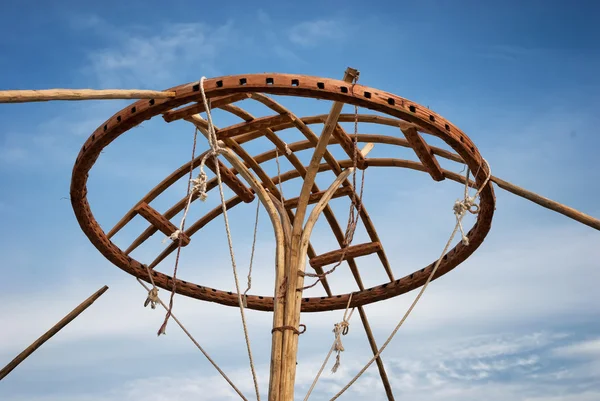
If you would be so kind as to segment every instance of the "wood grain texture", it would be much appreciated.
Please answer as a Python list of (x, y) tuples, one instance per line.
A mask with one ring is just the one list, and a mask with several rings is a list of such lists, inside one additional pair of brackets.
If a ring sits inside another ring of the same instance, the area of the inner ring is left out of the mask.
[(177, 92), (171, 91), (133, 90), (112, 89), (106, 90), (84, 89), (48, 89), (46, 90), (14, 90), (0, 91), (0, 103), (18, 103), (31, 102), (54, 101), (100, 100), (103, 99), (157, 99), (174, 98)]
[(419, 134), (416, 128), (410, 127), (408, 128), (401, 128), (407, 140), (415, 152), (420, 161), (424, 165), (431, 176), (436, 181), (440, 181), (444, 180), (444, 175), (440, 166), (429, 146)]
[(344, 249), (340, 249), (328, 252), (317, 256), (309, 260), (310, 266), (323, 266), (339, 262), (343, 254), (344, 256), (342, 260), (364, 256), (380, 251), (382, 247), (381, 243), (377, 242), (372, 242), (370, 243), (359, 244), (350, 246), (346, 249), (344, 255)]
[[(149, 222), (156, 228), (168, 237), (174, 233), (178, 228), (171, 222), (156, 210), (146, 203), (142, 203), (136, 207), (136, 212), (143, 217)], [(181, 242), (181, 246), (183, 247), (187, 246), (190, 242), (190, 237), (183, 232), (179, 234), (179, 239), (172, 242), (177, 243)]]
[[(340, 81), (288, 74), (255, 74), (251, 75), (224, 77), (205, 81), (206, 95), (210, 98), (240, 93), (253, 93), (257, 91), (283, 95), (314, 97), (343, 102), (369, 108), (418, 125), (425, 132), (431, 132), (446, 141), (470, 167), (475, 172), (482, 162), (473, 144), (461, 131), (439, 115), (397, 96), (356, 84), (354, 91), (344, 91), (348, 84)], [(178, 95), (173, 99), (135, 102), (135, 111), (128, 108), (116, 114), (97, 130), (84, 145), (75, 164), (71, 189), (71, 200), (80, 225), (95, 246), (113, 263), (132, 274), (143, 278), (145, 274), (142, 264), (127, 256), (107, 238), (94, 219), (86, 199), (85, 183), (89, 171), (100, 151), (120, 135), (140, 122), (173, 109), (181, 105), (199, 100), (199, 94), (191, 84), (174, 88)], [(447, 267), (453, 268), (476, 249), (489, 229), (489, 224), (479, 221), (471, 235), (471, 246), (465, 249), (458, 246), (449, 254)], [(177, 286), (182, 294), (226, 304), (233, 304), (226, 293), (188, 283), (182, 282)], [(487, 186), (482, 193), (483, 206), (479, 218), (485, 220), (493, 215), (493, 191)], [(272, 308), (272, 300), (265, 297), (248, 297), (248, 307), (257, 309)], [(343, 297), (336, 300), (324, 300), (315, 308), (324, 310), (343, 302)], [(155, 271), (156, 282), (169, 288), (169, 277)], [(303, 302), (302, 310), (315, 310), (311, 302)], [(385, 288), (391, 287), (390, 296), (397, 295), (398, 288), (389, 283)], [(483, 180), (485, 172), (481, 171), (475, 179)], [(385, 296), (389, 294), (375, 293), (374, 297)], [(265, 83), (273, 77), (275, 83)]]

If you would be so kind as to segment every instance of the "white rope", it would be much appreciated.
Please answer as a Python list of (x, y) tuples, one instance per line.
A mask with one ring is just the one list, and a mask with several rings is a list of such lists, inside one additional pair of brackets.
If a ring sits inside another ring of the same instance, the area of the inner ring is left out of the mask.
[[(196, 340), (180, 321), (179, 321), (175, 315), (171, 314), (170, 313), (170, 317), (175, 321), (188, 337), (204, 355), (207, 359), (230, 385), (243, 400), (248, 401), (247, 399), (222, 370), (216, 363), (208, 354), (199, 344)], [(153, 288), (151, 289), (146, 286), (138, 277), (137, 280), (140, 284), (143, 287), (150, 293), (156, 289), (156, 302), (161, 304), (161, 305), (166, 311), (168, 308), (158, 296), (157, 290), (152, 279)]]
[[(465, 198), (461, 201), (457, 201), (462, 206), (453, 208), (457, 217), (457, 222), (452, 233), (441, 254), (434, 266), (431, 273), (415, 299), (409, 308), (383, 345), (368, 363), (358, 372), (354, 378), (329, 401), (333, 401), (340, 397), (346, 390), (352, 386), (381, 354), (389, 344), (402, 325), (408, 317), (420, 299), (433, 277), (445, 255), (461, 225), (461, 222), (468, 210), (470, 211), (474, 206), (474, 202), (482, 190), (489, 182), (491, 175), (491, 168), (485, 159), (482, 160), (488, 166), (488, 174), (483, 184), (472, 197), (468, 196), (469, 183), (468, 172), (465, 181)], [(477, 211), (480, 209), (477, 206)]]
[(148, 290), (148, 294), (147, 298), (144, 303), (144, 307), (147, 307), (149, 303), (151, 307), (151, 309), (155, 309), (156, 305), (159, 301), (158, 293), (158, 289), (155, 284), (150, 270), (148, 266), (144, 264), (145, 267), (149, 277), (149, 279), (152, 285), (152, 288)]
[(340, 364), (340, 352), (344, 351), (340, 336), (347, 334), (349, 326), (349, 322), (355, 309), (354, 307), (348, 315), (348, 313), (353, 294), (351, 293), (341, 322), (334, 324), (334, 329), (335, 339), (326, 357), (310, 387), (308, 392), (304, 399), (304, 401), (308, 400), (318, 381), (330, 357), (335, 350), (337, 352), (336, 363), (332, 369), (332, 373), (336, 372)]
[(215, 167), (225, 225), (234, 278), (238, 299), (244, 333), (248, 354), (257, 400), (260, 401), (260, 396), (257, 377), (253, 360), (244, 310), (244, 305), (240, 288), (231, 235), (227, 211), (226, 203), (217, 156), (220, 150), (208, 102), (204, 89), (204, 84), (205, 76), (200, 79), (200, 88), (203, 102), (207, 116), (208, 126), (208, 139), (211, 149), (202, 161), (210, 155), (215, 157)]
[(252, 271), (257, 235), (259, 218), (260, 202), (261, 201), (257, 201), (257, 204), (255, 220), (252, 246), (249, 266), (249, 270), (247, 278), (247, 287), (243, 295), (243, 303), (245, 309), (247, 306), (247, 292), (251, 289), (252, 281)]
[[(193, 138), (192, 154), (190, 164), (189, 179), (187, 187), (187, 194), (188, 198), (179, 228), (169, 235), (168, 238), (177, 243), (177, 251), (175, 260), (175, 264), (173, 272), (173, 281), (169, 303), (169, 308), (162, 324), (157, 333), (158, 336), (166, 334), (166, 329), (170, 315), (172, 311), (177, 282), (177, 274), (181, 249), (182, 245), (180, 240), (181, 236), (184, 231), (185, 223), (186, 219), (195, 190), (191, 185), (193, 170), (193, 162), (195, 158), (195, 154), (197, 141), (198, 128), (196, 127)], [(163, 243), (168, 239), (164, 238)]]

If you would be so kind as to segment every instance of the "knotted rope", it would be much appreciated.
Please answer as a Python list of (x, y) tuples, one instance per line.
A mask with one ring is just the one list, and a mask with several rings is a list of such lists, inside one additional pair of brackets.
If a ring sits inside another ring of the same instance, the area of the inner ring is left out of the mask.
[[(389, 344), (402, 325), (408, 317), (422, 296), (435, 274), (438, 268), (461, 225), (462, 220), (466, 214), (467, 210), (471, 210), (475, 204), (474, 201), (489, 182), (491, 175), (491, 168), (485, 159), (482, 159), (486, 165), (488, 170), (487, 176), (480, 188), (476, 192), (474, 196), (468, 197), (469, 186), (468, 171), (465, 180), (465, 194), (460, 207), (456, 207), (456, 202), (453, 208), (457, 217), (457, 222), (449, 239), (426, 281), (413, 302), (409, 308), (383, 345), (368, 363), (358, 372), (354, 378), (329, 401), (333, 401), (340, 397), (346, 390), (352, 386), (381, 354)], [(477, 206), (476, 213), (480, 210)], [(463, 235), (463, 240), (467, 237)]]
[(148, 295), (146, 300), (144, 303), (144, 307), (147, 307), (149, 303), (150, 305), (152, 310), (156, 308), (156, 304), (160, 301), (158, 297), (158, 289), (155, 284), (150, 270), (148, 266), (144, 264), (144, 268), (145, 267), (149, 277), (149, 279), (152, 285), (152, 288), (148, 290)]
[(333, 344), (328, 353), (315, 378), (307, 394), (303, 401), (307, 401), (315, 387), (331, 355), (334, 351), (337, 352), (336, 358), (336, 362), (332, 369), (332, 373), (336, 372), (340, 365), (340, 353), (345, 350), (341, 341), (341, 335), (346, 335), (349, 330), (349, 322), (355, 309), (354, 307), (348, 314), (353, 293), (351, 293), (348, 300), (347, 306), (344, 312), (343, 318), (341, 322), (334, 324), (334, 328), (333, 330), (335, 337)]
[(169, 301), (169, 305), (163, 322), (157, 333), (158, 336), (166, 334), (166, 328), (172, 312), (174, 298), (175, 292), (176, 294), (177, 273), (181, 250), (182, 242), (179, 241), (181, 233), (183, 233), (188, 212), (194, 192), (194, 188), (191, 186), (191, 182), (193, 175), (193, 160), (195, 159), (195, 155), (198, 129), (196, 128), (194, 132), (192, 152), (187, 190), (187, 196), (188, 198), (179, 228), (167, 237), (170, 239), (177, 242), (177, 250), (173, 275), (173, 283)]
[[(213, 366), (221, 375), (228, 383), (233, 389), (244, 401), (248, 401), (247, 399), (217, 364), (200, 345), (197, 341), (186, 328), (177, 318), (175, 315), (171, 314), (169, 316), (175, 321), (188, 337), (196, 346)], [(168, 308), (164, 303), (158, 296), (158, 290), (152, 281), (153, 288), (148, 288), (138, 277), (137, 280), (139, 283), (149, 294), (154, 292), (155, 296), (155, 304), (151, 307), (154, 308), (156, 303), (160, 303), (160, 304), (166, 311)], [(146, 302), (152, 302), (147, 300)]]
[(340, 365), (340, 361), (341, 353), (345, 350), (342, 343), (341, 339), (341, 335), (347, 335), (349, 331), (349, 323), (347, 320), (343, 320), (343, 321), (334, 325), (333, 333), (335, 334), (334, 350), (337, 354), (336, 357), (336, 361), (332, 369), (332, 373), (336, 373)]

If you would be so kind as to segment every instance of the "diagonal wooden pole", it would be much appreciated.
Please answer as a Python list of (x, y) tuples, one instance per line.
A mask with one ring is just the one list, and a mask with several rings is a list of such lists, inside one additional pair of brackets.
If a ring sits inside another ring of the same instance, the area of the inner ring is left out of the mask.
[(16, 357), (0, 371), (0, 381), (36, 350), (89, 307), (93, 303), (109, 288), (105, 285), (99, 290), (87, 299), (61, 320), (48, 331), (40, 337)]

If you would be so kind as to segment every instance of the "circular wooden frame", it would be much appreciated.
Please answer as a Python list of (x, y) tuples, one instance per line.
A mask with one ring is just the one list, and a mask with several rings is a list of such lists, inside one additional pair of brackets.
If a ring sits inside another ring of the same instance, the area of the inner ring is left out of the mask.
[[(229, 127), (225, 138), (239, 138), (240, 143), (257, 137), (266, 130), (272, 132), (305, 122), (260, 93), (315, 98), (347, 103), (385, 113), (400, 120), (390, 119), (400, 126), (403, 120), (420, 131), (439, 137), (454, 150), (475, 175), (475, 185), (481, 187), (489, 171), (473, 142), (454, 125), (430, 110), (406, 99), (372, 88), (337, 80), (290, 74), (252, 74), (208, 79), (204, 82), (205, 94), (216, 108), (221, 100), (225, 106), (228, 100), (254, 97), (278, 112), (280, 117), (257, 119)], [(119, 136), (144, 121), (161, 114), (167, 122), (184, 109), (175, 109), (186, 104), (201, 101), (199, 83), (194, 82), (169, 89), (177, 94), (174, 98), (141, 100), (118, 112), (95, 131), (84, 144), (77, 158), (73, 171), (70, 195), (76, 217), (83, 231), (98, 250), (110, 261), (123, 270), (145, 281), (149, 280), (144, 266), (113, 243), (94, 218), (88, 202), (86, 185), (89, 172), (102, 150)], [(438, 278), (453, 269), (465, 260), (481, 245), (491, 226), (495, 205), (494, 191), (491, 185), (486, 185), (480, 193), (480, 209), (476, 223), (468, 233), (469, 245), (458, 244), (443, 257), (434, 279)], [(422, 286), (431, 272), (435, 262), (409, 275), (382, 285), (353, 292), (351, 307), (372, 303), (402, 294)], [(177, 279), (177, 292), (182, 295), (230, 306), (238, 306), (237, 294), (201, 286)], [(346, 308), (350, 293), (332, 296), (304, 298), (301, 307), (302, 312), (314, 312)], [(273, 297), (248, 295), (247, 307), (251, 309), (273, 311)], [(427, 171), (422, 164), (394, 159), (368, 160), (368, 166), (393, 165)], [(172, 277), (153, 270), (153, 280), (158, 287), (172, 290)], [(232, 149), (248, 164), (256, 163), (260, 156), (249, 161), (240, 146)], [(199, 112), (204, 110), (199, 104), (186, 107)], [(241, 116), (243, 112), (230, 105), (229, 110)], [(171, 176), (184, 175), (186, 170), (179, 169)], [(444, 171), (446, 177), (459, 181), (458, 177)], [(351, 165), (348, 160), (337, 164), (347, 167)], [(386, 117), (373, 117), (374, 120), (386, 120)]]

